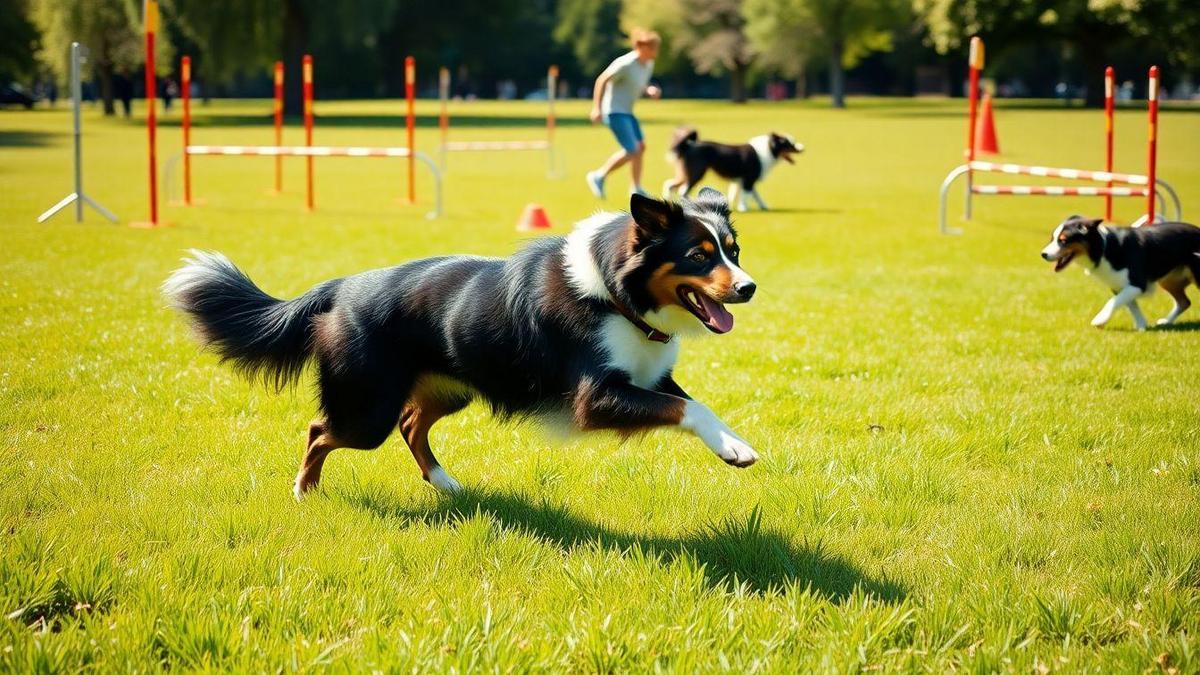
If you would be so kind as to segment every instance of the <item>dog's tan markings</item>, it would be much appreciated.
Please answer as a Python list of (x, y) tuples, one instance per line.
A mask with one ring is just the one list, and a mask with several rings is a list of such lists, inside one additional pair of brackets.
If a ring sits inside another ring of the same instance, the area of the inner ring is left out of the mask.
[(653, 272), (647, 283), (651, 295), (660, 306), (676, 305), (684, 306), (677, 293), (679, 286), (689, 286), (719, 301), (730, 294), (733, 276), (730, 268), (723, 264), (715, 265), (707, 275), (686, 275), (675, 273), (675, 263), (665, 263)]
[(317, 486), (320, 480), (323, 464), (326, 458), (331, 451), (344, 445), (330, 433), (326, 420), (318, 419), (310, 423), (306, 453), (297, 474), (294, 493), (298, 500), (305, 493)]
[(693, 278), (674, 273), (676, 263), (668, 262), (659, 266), (651, 275), (646, 284), (651, 295), (660, 306), (666, 306), (680, 303), (677, 293), (677, 288), (682, 284), (688, 283)]
[(438, 420), (463, 408), (470, 401), (471, 395), (465, 386), (452, 379), (433, 376), (421, 376), (413, 388), (408, 401), (401, 412), (399, 427), (408, 446), (421, 471), (423, 478), (428, 481), (433, 470), (440, 466), (429, 444), (429, 431)]
[(706, 240), (701, 242), (700, 246), (702, 250), (703, 250), (710, 255), (714, 254), (716, 252), (716, 248), (712, 242)]
[(687, 401), (681, 398), (664, 396), (661, 401), (641, 403), (636, 410), (630, 411), (627, 402), (621, 400), (619, 395), (605, 390), (590, 378), (583, 378), (577, 387), (573, 403), (573, 416), (575, 425), (582, 431), (605, 429), (617, 430), (623, 437), (659, 426), (679, 426), (684, 416)]
[(727, 250), (731, 250), (735, 244), (735, 240), (731, 235), (727, 235), (724, 241), (724, 245)]

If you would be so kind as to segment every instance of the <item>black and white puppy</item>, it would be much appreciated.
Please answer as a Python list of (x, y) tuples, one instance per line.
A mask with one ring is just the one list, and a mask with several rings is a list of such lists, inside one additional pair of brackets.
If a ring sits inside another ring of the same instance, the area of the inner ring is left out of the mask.
[(728, 464), (744, 468), (759, 459), (754, 449), (704, 405), (690, 398), (672, 376), (683, 333), (728, 333), (735, 323), (725, 304), (749, 302), (757, 286), (739, 263), (739, 247), (725, 198), (707, 187), (693, 200), (667, 202), (632, 194), (629, 213), (600, 213), (581, 222), (569, 236), (538, 239), (508, 258), (449, 256), (424, 259), (321, 283), (295, 300), (282, 301), (265, 294), (222, 254), (198, 252), (164, 282), (163, 293), (189, 318), (201, 342), (247, 375), (258, 375), (280, 387), (296, 380), (308, 361), (316, 362), (321, 415), (310, 424), (305, 454), (293, 486), (297, 498), (317, 485), (326, 456), (336, 448), (376, 449), (399, 426), (424, 478), (442, 491), (457, 491), (461, 485), (440, 466), (429, 445), (430, 427), (478, 398), (502, 417), (567, 421), (578, 430), (612, 429), (626, 434), (668, 426), (692, 433)]
[(1100, 219), (1088, 219), (1076, 215), (1068, 218), (1054, 229), (1050, 243), (1042, 250), (1041, 258), (1055, 263), (1054, 271), (1059, 272), (1074, 260), (1079, 260), (1086, 272), (1111, 289), (1113, 296), (1092, 320), (1092, 326), (1101, 327), (1108, 323), (1117, 309), (1128, 307), (1137, 330), (1145, 330), (1147, 323), (1138, 306), (1137, 299), (1152, 294), (1155, 283), (1171, 294), (1175, 303), (1169, 314), (1158, 321), (1158, 325), (1171, 325), (1191, 304), (1185, 292), (1188, 285), (1200, 282), (1200, 227), (1178, 222), (1159, 223), (1136, 228), (1107, 227)]
[(738, 211), (747, 211), (745, 194), (752, 196), (761, 210), (767, 210), (767, 206), (757, 191), (757, 185), (780, 159), (794, 164), (793, 155), (804, 152), (804, 145), (796, 143), (792, 137), (774, 132), (754, 137), (744, 144), (731, 145), (699, 140), (698, 131), (689, 127), (676, 130), (667, 157), (676, 166), (675, 176), (663, 183), (663, 196), (686, 196), (710, 169), (720, 176), (733, 181), (730, 188), (729, 201), (736, 202)]

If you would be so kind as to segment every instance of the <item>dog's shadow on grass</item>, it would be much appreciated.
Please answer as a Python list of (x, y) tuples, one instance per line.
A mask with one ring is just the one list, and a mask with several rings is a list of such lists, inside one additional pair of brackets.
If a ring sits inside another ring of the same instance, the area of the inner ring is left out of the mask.
[(435, 506), (424, 508), (407, 506), (380, 490), (361, 490), (341, 495), (351, 505), (384, 520), (403, 524), (422, 523), (436, 527), (456, 528), (463, 520), (478, 514), (485, 515), (509, 530), (529, 534), (567, 552), (590, 544), (621, 553), (636, 548), (666, 564), (685, 555), (703, 565), (706, 580), (711, 587), (727, 588), (739, 582), (752, 593), (772, 592), (789, 586), (810, 587), (813, 592), (839, 603), (858, 590), (869, 597), (886, 602), (899, 602), (907, 593), (900, 584), (885, 577), (872, 577), (847, 561), (825, 549), (821, 543), (798, 545), (789, 537), (764, 525), (760, 509), (754, 508), (743, 517), (710, 524), (692, 533), (676, 536), (623, 532), (584, 517), (551, 502), (520, 494), (473, 491), (440, 499)]

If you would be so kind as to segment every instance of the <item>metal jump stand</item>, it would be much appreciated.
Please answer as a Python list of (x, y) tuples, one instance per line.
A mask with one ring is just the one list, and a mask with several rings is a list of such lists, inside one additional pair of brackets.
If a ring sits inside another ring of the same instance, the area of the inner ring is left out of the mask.
[(83, 190), (82, 177), (81, 124), (80, 120), (81, 98), (81, 86), (80, 67), (84, 57), (83, 48), (77, 41), (71, 44), (71, 60), (70, 81), (73, 111), (74, 137), (74, 191), (39, 216), (37, 220), (41, 224), (69, 205), (75, 203), (75, 222), (83, 222), (83, 207), (85, 203), (113, 222), (118, 222), (117, 216), (88, 196)]

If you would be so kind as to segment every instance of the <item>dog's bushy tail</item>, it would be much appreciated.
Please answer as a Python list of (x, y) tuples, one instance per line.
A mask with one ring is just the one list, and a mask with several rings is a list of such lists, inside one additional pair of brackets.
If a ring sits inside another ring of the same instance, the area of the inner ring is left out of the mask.
[(678, 160), (685, 153), (687, 146), (699, 140), (698, 131), (691, 127), (679, 127), (674, 131), (668, 151), (668, 158), (671, 160)]
[(282, 301), (264, 293), (247, 276), (221, 253), (192, 251), (190, 258), (163, 283), (162, 292), (175, 308), (187, 314), (200, 341), (219, 355), (223, 361), (232, 361), (237, 369), (251, 379), (258, 377), (280, 389), (297, 379), (312, 351), (313, 316), (329, 311), (339, 281), (325, 282), (294, 300)]

